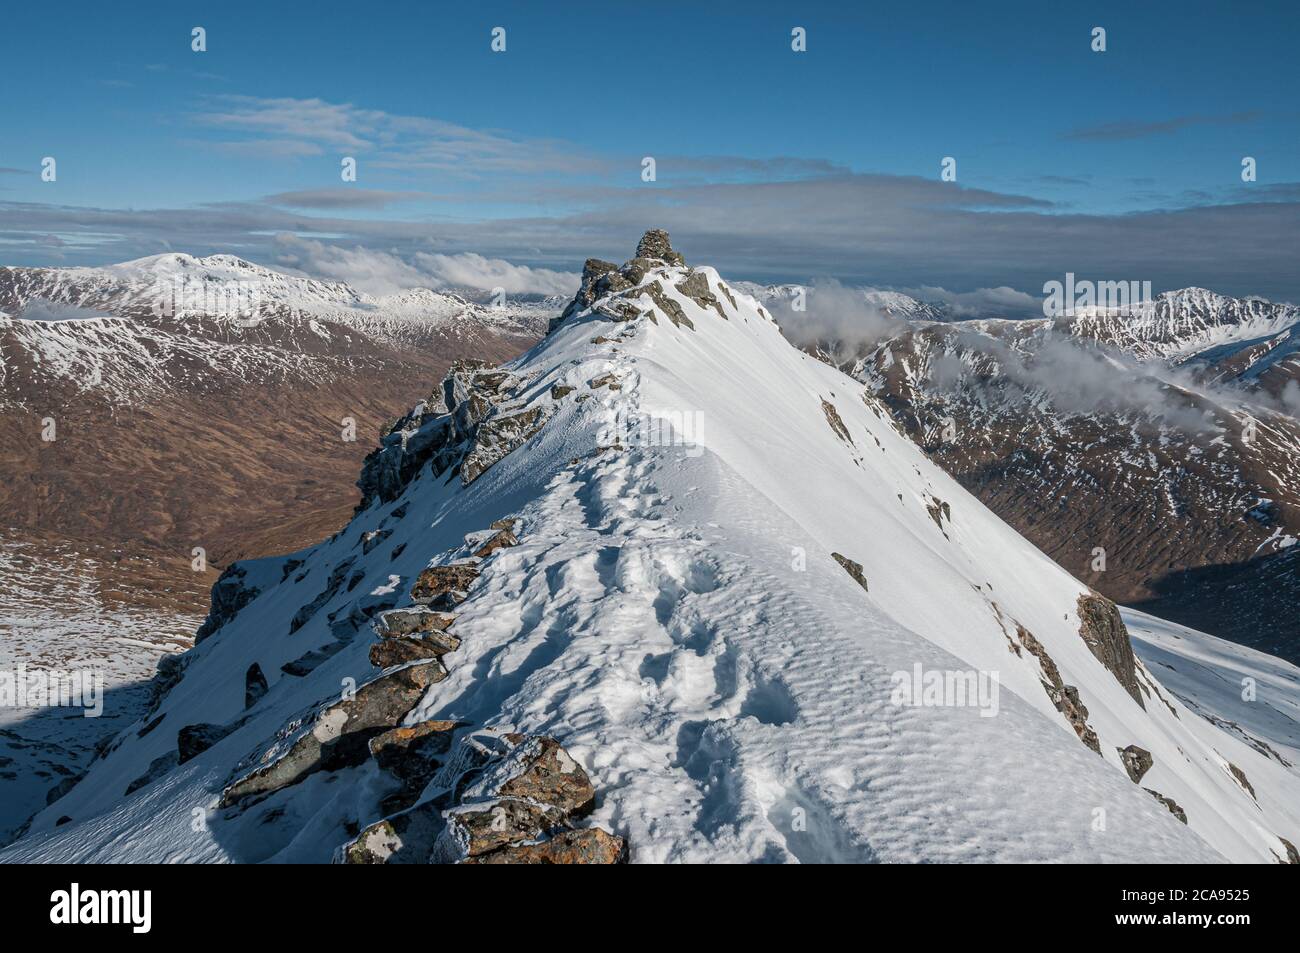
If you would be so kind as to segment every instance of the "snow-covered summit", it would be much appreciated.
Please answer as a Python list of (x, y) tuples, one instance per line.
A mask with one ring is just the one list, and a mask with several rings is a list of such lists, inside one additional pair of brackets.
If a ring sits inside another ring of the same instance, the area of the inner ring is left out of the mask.
[[(535, 856), (565, 837), (623, 837), (635, 861), (1300, 861), (1300, 776), (1253, 721), (1225, 729), (1209, 719), (1212, 694), (1190, 707), (1133, 653), (1120, 613), (1002, 523), (904, 438), (863, 385), (790, 345), (764, 307), (706, 267), (690, 267), (662, 232), (649, 232), (624, 266), (589, 259), (577, 297), (538, 346), (500, 369), (465, 362), (382, 439), (359, 480), (365, 499), (350, 524), (329, 540), (292, 556), (235, 565), (222, 579), (195, 649), (164, 668), (153, 711), (117, 738), (78, 786), (41, 813), (0, 859), (242, 861)], [(554, 765), (595, 790), (580, 811), (521, 806), (520, 779), (554, 778)], [(506, 835), (489, 843), (464, 834), (486, 813), (504, 812)], [(1274, 671), (1259, 692), (1295, 691)]]

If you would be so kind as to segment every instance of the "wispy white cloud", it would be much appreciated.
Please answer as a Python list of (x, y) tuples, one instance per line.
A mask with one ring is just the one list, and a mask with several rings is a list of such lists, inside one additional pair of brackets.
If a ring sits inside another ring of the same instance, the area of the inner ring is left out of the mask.
[(367, 293), (381, 295), (412, 288), (466, 287), (480, 289), (502, 288), (507, 294), (572, 294), (579, 285), (579, 275), (515, 264), (503, 259), (489, 258), (473, 253), (450, 254), (418, 252), (406, 258), (395, 253), (357, 246), (348, 247), (286, 234), (276, 236), (277, 262), (310, 275), (345, 282)]
[(365, 158), (373, 168), (392, 170), (436, 170), (470, 178), (491, 174), (596, 173), (608, 169), (610, 160), (591, 154), (571, 144), (543, 138), (510, 136), (497, 132), (478, 130), (435, 118), (397, 114), (319, 99), (263, 98), (240, 95), (211, 96), (191, 118), (198, 125), (237, 137), (215, 142), (219, 148), (248, 154), (289, 155), (316, 155), (332, 152)]

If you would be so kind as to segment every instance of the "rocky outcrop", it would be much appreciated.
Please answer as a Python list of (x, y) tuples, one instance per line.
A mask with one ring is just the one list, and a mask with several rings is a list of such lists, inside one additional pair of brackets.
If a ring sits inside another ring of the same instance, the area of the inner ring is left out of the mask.
[(391, 814), (408, 808), (413, 805), (438, 770), (446, 763), (457, 729), (464, 727), (464, 723), (445, 720), (433, 720), (406, 727), (397, 727), (372, 738), (369, 743), (369, 751), (379, 768), (400, 782), (398, 790), (385, 796), (380, 805), (385, 814)]
[(842, 440), (853, 446), (853, 441), (846, 426), (833, 404), (822, 398), (821, 405), (825, 417), (833, 432)]
[(540, 431), (549, 416), (547, 408), (538, 406), (508, 413), (495, 414), (482, 421), (475, 431), (472, 447), (465, 455), (461, 463), (460, 474), (463, 485), (468, 485), (473, 482), (496, 463)]
[(382, 503), (396, 500), (426, 465), (435, 478), (451, 470), (459, 475), (466, 486), (540, 430), (553, 411), (549, 403), (526, 407), (517, 395), (525, 382), (510, 373), (480, 361), (457, 361), (442, 382), (438, 409), (429, 402), (421, 403), (395, 425), (366, 459), (357, 483), (362, 495), (358, 512), (378, 501)]
[(1153, 765), (1153, 759), (1150, 752), (1135, 745), (1130, 745), (1122, 749), (1117, 749), (1122, 763), (1131, 780), (1135, 783), (1140, 783), (1141, 779)]
[(628, 293), (630, 297), (648, 296), (655, 307), (665, 315), (675, 326), (694, 330), (694, 323), (690, 320), (677, 302), (667, 295), (659, 281), (655, 280)]
[(1243, 771), (1234, 764), (1228, 763), (1229, 771), (1237, 782), (1253, 799), (1257, 800), (1256, 793), (1252, 785)]
[(227, 567), (212, 587), (209, 613), (200, 627), (196, 630), (194, 644), (198, 645), (212, 635), (233, 618), (246, 605), (260, 594), (260, 589), (247, 583), (247, 570), (237, 562)]
[(636, 258), (653, 260), (657, 263), (666, 264), (672, 266), (685, 266), (685, 261), (681, 254), (673, 250), (669, 234), (663, 229), (650, 229), (644, 233), (638, 244), (636, 251)]
[(507, 846), (485, 854), (467, 858), (461, 863), (470, 864), (531, 864), (536, 865), (559, 864), (586, 864), (605, 865), (625, 863), (629, 854), (623, 838), (608, 833), (598, 828), (564, 831), (543, 842)]
[(371, 738), (399, 724), (429, 686), (446, 677), (446, 671), (438, 660), (430, 660), (385, 673), (359, 687), (353, 695), (319, 707), (308, 716), (287, 725), (258, 760), (260, 765), (228, 786), (221, 795), (221, 806), (231, 806), (252, 798), (260, 798), (297, 782), (317, 771), (338, 769), (362, 763), (369, 755), (368, 744)]
[(228, 725), (222, 725), (203, 723), (188, 725), (178, 730), (177, 739), (178, 764), (182, 764), (196, 757), (225, 737), (242, 724), (242, 721)]
[(1063, 715), (1081, 741), (1097, 754), (1101, 755), (1100, 743), (1097, 734), (1087, 723), (1088, 711), (1078, 693), (1077, 687), (1065, 684), (1055, 663), (1041, 643), (1025, 627), (1017, 625), (1017, 634), (1020, 644), (1039, 660), (1041, 674), (1041, 684), (1055, 707)]
[(474, 551), (472, 555), (478, 559), (484, 559), (501, 549), (513, 547), (519, 543), (512, 530), (512, 523), (506, 520), (506, 524), (499, 527), (493, 523), (495, 530), (492, 536), (482, 542)]
[(1148, 788), (1144, 788), (1144, 790), (1162, 804), (1180, 821), (1184, 824), (1188, 823), (1187, 816), (1184, 810), (1171, 798), (1167, 797), (1152, 789)]
[(951, 524), (951, 509), (948, 503), (933, 496), (928, 496), (926, 504), (927, 511), (931, 518), (942, 532), (947, 536), (943, 523), (945, 519)]
[(342, 560), (333, 567), (324, 587), (311, 601), (301, 606), (295, 613), (290, 624), (290, 633), (296, 632), (312, 618), (327, 603), (336, 596), (342, 587), (349, 571), (355, 563), (355, 555)]
[(412, 661), (440, 657), (459, 648), (460, 639), (447, 631), (455, 616), (421, 607), (391, 610), (380, 615), (373, 624), (373, 630), (380, 640), (369, 649), (369, 660), (377, 667), (386, 668)]
[(1294, 844), (1285, 838), (1279, 836), (1278, 838), (1284, 847), (1287, 855), (1285, 862), (1290, 865), (1300, 865), (1300, 853)]
[(864, 589), (864, 591), (869, 591), (868, 583), (865, 577), (862, 565), (836, 552), (832, 552), (831, 555), (845, 570), (854, 581)]
[(255, 662), (247, 669), (245, 677), (245, 687), (244, 704), (245, 710), (254, 706), (269, 690), (268, 682), (259, 664)]
[(151, 783), (169, 772), (177, 766), (179, 757), (177, 751), (172, 751), (153, 760), (148, 767), (146, 772), (129, 783), (124, 792), (125, 795), (129, 795)]
[[(615, 863), (627, 858), (623, 839), (600, 830), (573, 830), (574, 823), (594, 807), (595, 793), (587, 774), (553, 738), (480, 733), (463, 739), (455, 757), (427, 779), (434, 787), (443, 787), (443, 794), (372, 824), (339, 851), (345, 863), (448, 863), (468, 861), (494, 863)], [(447, 752), (435, 746), (433, 760), (441, 760)], [(439, 735), (440, 729), (431, 729), (420, 737)]]
[(1099, 594), (1091, 592), (1079, 596), (1077, 607), (1080, 624), (1079, 633), (1093, 654), (1114, 676), (1138, 705), (1146, 710), (1137, 679), (1135, 660), (1127, 630), (1115, 604)]
[(453, 565), (427, 567), (417, 576), (410, 593), (412, 600), (418, 604), (433, 606), (439, 608), (452, 608), (466, 598), (467, 591), (480, 573), (476, 563), (458, 563)]
[(711, 291), (707, 277), (703, 272), (692, 271), (687, 277), (675, 285), (676, 290), (703, 308), (713, 308), (726, 321), (727, 317), (718, 298)]

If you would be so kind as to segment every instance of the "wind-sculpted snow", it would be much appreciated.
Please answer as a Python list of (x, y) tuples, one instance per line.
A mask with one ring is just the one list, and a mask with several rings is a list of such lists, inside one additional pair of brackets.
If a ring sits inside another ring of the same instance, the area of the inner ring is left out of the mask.
[[(1091, 592), (1002, 523), (913, 445), (862, 384), (789, 345), (766, 310), (706, 268), (690, 268), (653, 232), (624, 269), (589, 261), (577, 303), (537, 347), (504, 368), (513, 384), (489, 394), (469, 380), (444, 410), (536, 412), (543, 423), (469, 478), (460, 468), (478, 437), (466, 428), (455, 447), (436, 407), (406, 419), (446, 438), (414, 473), (397, 458), (345, 531), (284, 561), (280, 576), (192, 650), (181, 677), (146, 724), (129, 728), (79, 785), (43, 813), (1, 859), (327, 861), (363, 830), (414, 836), (415, 813), (377, 828), (394, 785), (375, 760), (284, 763), (294, 780), (253, 803), (218, 799), (266, 751), (282, 751), (347, 690), (389, 676), (372, 666), (373, 616), (422, 604), (455, 617), (435, 653), (447, 676), (432, 681), (402, 721), (470, 737), (516, 732), (553, 737), (589, 777), (596, 796), (587, 823), (626, 838), (632, 861), (1274, 861), (1300, 838), (1300, 779), (1293, 770), (1184, 704), (1145, 663), (1133, 662), (1139, 702), (1112, 669), (1128, 645), (1119, 629), (1096, 656), (1078, 606)], [(948, 672), (981, 687), (971, 696), (899, 695), (914, 677)], [(177, 732), (193, 725), (220, 726), (211, 747), (177, 764)], [(1137, 747), (1152, 763), (1133, 784), (1120, 751)], [(247, 709), (246, 675), (255, 664), (270, 684)], [(446, 795), (437, 774), (419, 797), (427, 805)], [(486, 545), (505, 528), (509, 544)]]

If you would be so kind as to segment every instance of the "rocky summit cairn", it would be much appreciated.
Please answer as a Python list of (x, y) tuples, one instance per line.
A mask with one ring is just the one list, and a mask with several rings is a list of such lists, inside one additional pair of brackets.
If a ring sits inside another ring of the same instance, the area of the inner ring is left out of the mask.
[(672, 249), (670, 238), (667, 232), (661, 229), (652, 229), (645, 232), (638, 244), (636, 252), (636, 258), (653, 259), (677, 266), (685, 266), (684, 256)]
[[(666, 267), (686, 267), (684, 257), (672, 248), (669, 234), (660, 228), (646, 231), (638, 243), (635, 256), (620, 267), (611, 262), (593, 258), (585, 261), (580, 289), (561, 317), (553, 320), (551, 330), (567, 317), (591, 306), (597, 299), (631, 289), (640, 284), (652, 269)], [(632, 314), (621, 319), (625, 320), (636, 315)]]

